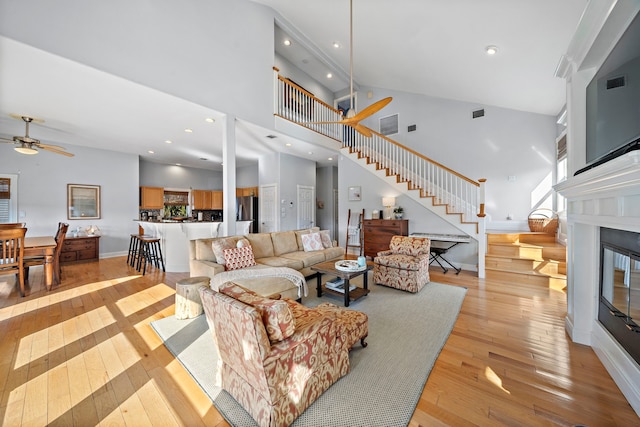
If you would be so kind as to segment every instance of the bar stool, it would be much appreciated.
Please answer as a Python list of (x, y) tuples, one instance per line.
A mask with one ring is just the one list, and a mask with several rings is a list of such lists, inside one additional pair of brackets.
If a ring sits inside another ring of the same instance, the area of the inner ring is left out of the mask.
[(130, 234), (130, 241), (127, 260), (127, 262), (132, 268), (136, 265), (139, 258), (140, 248), (140, 242), (139, 238), (144, 236), (148, 237), (152, 237), (152, 236), (141, 234)]
[(163, 271), (166, 271), (163, 259), (160, 243), (160, 239), (151, 236), (141, 235), (143, 236), (138, 236), (139, 244), (137, 269), (139, 272), (142, 267), (143, 276), (146, 272), (147, 263), (154, 265), (159, 269), (161, 265)]

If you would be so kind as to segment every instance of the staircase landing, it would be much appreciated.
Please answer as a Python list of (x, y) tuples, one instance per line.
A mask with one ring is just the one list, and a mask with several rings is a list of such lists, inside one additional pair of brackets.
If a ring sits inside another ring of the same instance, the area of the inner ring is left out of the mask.
[(566, 246), (555, 242), (555, 235), (535, 232), (499, 232), (489, 231), (487, 235), (487, 252), (485, 258), (485, 269), (487, 278), (508, 283), (525, 283), (543, 286), (562, 291), (566, 286)]

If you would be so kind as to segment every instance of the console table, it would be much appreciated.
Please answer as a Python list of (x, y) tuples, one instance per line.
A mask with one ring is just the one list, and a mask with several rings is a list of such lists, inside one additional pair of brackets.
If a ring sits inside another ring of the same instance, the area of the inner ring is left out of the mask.
[(363, 221), (364, 235), (364, 255), (372, 259), (381, 251), (388, 250), (391, 238), (395, 235), (404, 236), (408, 236), (408, 219), (394, 220), (366, 219)]
[(60, 263), (68, 263), (80, 261), (97, 261), (99, 258), (99, 240), (100, 236), (87, 236), (71, 237), (67, 236), (63, 243), (60, 255)]

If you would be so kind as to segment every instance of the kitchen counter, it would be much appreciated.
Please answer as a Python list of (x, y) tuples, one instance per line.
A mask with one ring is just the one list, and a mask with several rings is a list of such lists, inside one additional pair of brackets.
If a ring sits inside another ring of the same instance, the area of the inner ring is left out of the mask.
[(220, 222), (182, 222), (172, 221), (168, 222), (155, 220), (149, 221), (135, 220), (140, 227), (144, 229), (144, 233), (159, 238), (165, 264), (165, 268), (167, 272), (189, 272), (189, 240), (204, 238), (217, 237)]

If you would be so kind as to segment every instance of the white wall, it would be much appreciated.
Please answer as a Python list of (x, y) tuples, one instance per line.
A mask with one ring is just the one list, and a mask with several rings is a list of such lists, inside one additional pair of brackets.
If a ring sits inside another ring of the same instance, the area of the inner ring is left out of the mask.
[(286, 59), (275, 52), (274, 62), (279, 71), (278, 73), (282, 76), (288, 78), (318, 98), (324, 101), (330, 105), (333, 105), (334, 96), (333, 92)]
[[(11, 144), (0, 144), (0, 172), (18, 174), (18, 209), (21, 214), (18, 221), (27, 223), (27, 236), (54, 235), (57, 229), (58, 222), (68, 222), (71, 230), (78, 226), (85, 228), (91, 225), (97, 225), (101, 229), (100, 250), (101, 257), (125, 254), (129, 243), (129, 234), (137, 232), (137, 225), (133, 220), (138, 217), (138, 156), (80, 147), (73, 147), (75, 157), (71, 158), (43, 151), (33, 156), (23, 155), (16, 152)], [(67, 184), (101, 185), (101, 220), (67, 220)]]
[(139, 181), (141, 186), (153, 186), (177, 189), (192, 189), (219, 190), (223, 190), (222, 177), (222, 172), (203, 169), (191, 168), (180, 166), (162, 164), (140, 160), (139, 169), (140, 176)]

